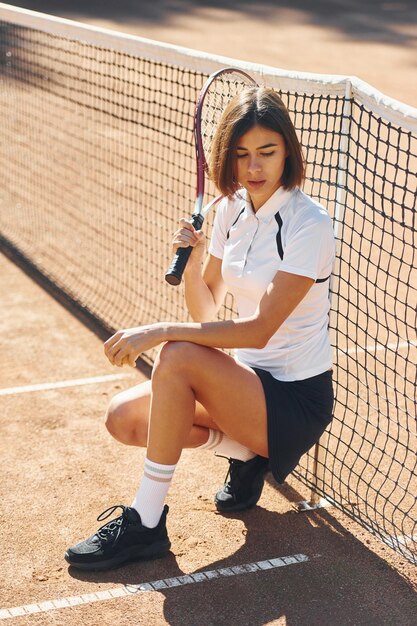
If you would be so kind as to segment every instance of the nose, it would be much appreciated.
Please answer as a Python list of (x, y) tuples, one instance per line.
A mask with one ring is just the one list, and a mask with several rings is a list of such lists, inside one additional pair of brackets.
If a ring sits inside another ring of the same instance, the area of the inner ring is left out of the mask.
[(261, 164), (258, 155), (253, 155), (249, 157), (248, 170), (249, 173), (255, 173), (260, 171), (261, 169)]

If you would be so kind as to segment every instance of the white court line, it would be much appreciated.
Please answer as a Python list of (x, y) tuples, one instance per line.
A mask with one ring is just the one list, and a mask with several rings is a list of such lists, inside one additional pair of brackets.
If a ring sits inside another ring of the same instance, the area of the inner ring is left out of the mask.
[(401, 342), (393, 342), (385, 345), (377, 343), (367, 345), (364, 349), (357, 346), (347, 349), (338, 349), (337, 352), (342, 355), (351, 354), (359, 354), (367, 352), (377, 352), (383, 350), (397, 350), (410, 347), (411, 346), (417, 346), (417, 341), (405, 341)]
[(396, 551), (398, 551), (398, 544), (399, 544), (405, 547), (401, 550), (401, 554), (411, 562), (417, 565), (417, 555), (416, 551), (412, 549), (414, 543), (417, 542), (417, 534), (412, 535), (406, 535), (388, 536), (384, 536), (384, 541), (392, 548)]
[(134, 373), (121, 374), (114, 374), (78, 379), (74, 379), (55, 382), (13, 387), (0, 389), (0, 396), (10, 395), (40, 391), (50, 390), (78, 386), (114, 381), (134, 377)]
[(228, 577), (269, 570), (309, 561), (308, 557), (302, 553), (289, 556), (279, 557), (247, 564), (205, 571), (171, 578), (114, 588), (109, 590), (89, 593), (78, 596), (73, 596), (15, 607), (0, 609), (0, 619), (6, 619), (38, 613), (44, 613), (60, 609), (100, 602), (123, 597), (131, 597), (139, 593), (149, 591), (157, 591), (202, 582), (206, 582), (223, 577)]
[(415, 535), (400, 535), (390, 538), (393, 542), (393, 544), (395, 540), (399, 543), (407, 547), (409, 543), (412, 543), (417, 542), (417, 534), (413, 534)]

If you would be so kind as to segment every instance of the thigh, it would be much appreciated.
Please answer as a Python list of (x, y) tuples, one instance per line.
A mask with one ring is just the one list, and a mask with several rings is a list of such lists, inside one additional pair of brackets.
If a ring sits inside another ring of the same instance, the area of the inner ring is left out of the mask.
[(267, 411), (264, 391), (261, 381), (254, 371), (220, 350), (187, 342), (173, 342), (167, 344), (162, 348), (159, 359), (161, 365), (165, 362), (170, 372), (179, 372), (191, 386), (197, 401), (205, 410), (210, 418), (222, 432), (262, 456), (268, 456), (267, 426)]

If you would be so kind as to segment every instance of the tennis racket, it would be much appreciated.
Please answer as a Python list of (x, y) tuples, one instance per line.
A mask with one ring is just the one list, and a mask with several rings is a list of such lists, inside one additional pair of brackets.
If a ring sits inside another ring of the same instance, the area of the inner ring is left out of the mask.
[[(206, 173), (212, 139), (223, 112), (228, 102), (246, 86), (256, 86), (257, 84), (247, 73), (239, 69), (229, 67), (220, 70), (210, 75), (200, 92), (197, 101), (194, 119), (194, 133), (197, 177), (196, 186), (196, 197), (192, 219), (192, 225), (196, 230), (200, 230), (208, 211), (223, 198), (219, 195), (203, 207)], [(191, 246), (184, 248), (179, 248), (175, 254), (171, 264), (165, 276), (166, 281), (170, 284), (176, 286), (181, 283), (183, 273), (192, 250)]]

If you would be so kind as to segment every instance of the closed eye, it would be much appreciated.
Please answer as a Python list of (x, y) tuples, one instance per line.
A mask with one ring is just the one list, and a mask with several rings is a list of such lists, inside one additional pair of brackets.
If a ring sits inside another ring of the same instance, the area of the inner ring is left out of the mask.
[[(263, 157), (269, 157), (275, 154), (276, 151), (274, 150), (267, 152), (260, 152), (259, 155)], [(248, 153), (244, 153), (238, 152), (236, 154), (236, 158), (239, 159), (243, 158), (248, 156)]]

